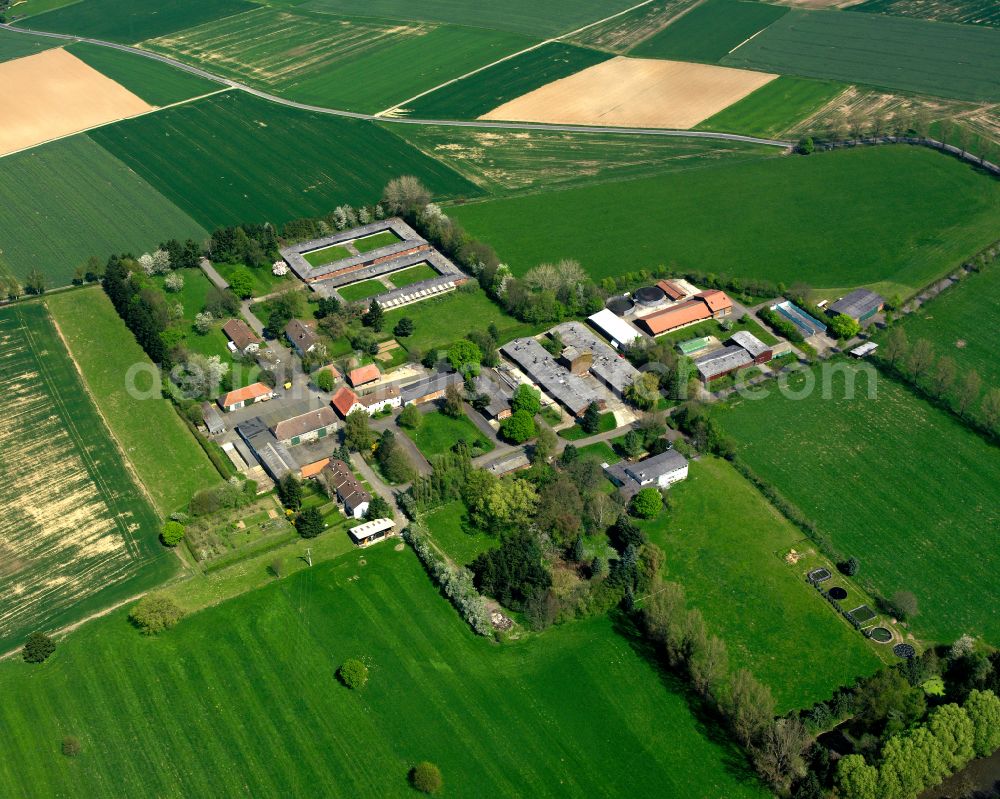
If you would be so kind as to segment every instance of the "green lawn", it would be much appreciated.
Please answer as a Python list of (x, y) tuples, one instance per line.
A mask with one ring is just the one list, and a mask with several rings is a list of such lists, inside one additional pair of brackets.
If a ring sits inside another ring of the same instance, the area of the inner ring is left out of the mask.
[(709, 336), (716, 336), (721, 342), (729, 339), (734, 332), (743, 331), (749, 332), (766, 344), (774, 345), (778, 343), (778, 339), (768, 330), (748, 315), (734, 323), (729, 331), (725, 330), (716, 320), (710, 320), (677, 330), (657, 337), (658, 341), (676, 344), (698, 338)]
[(373, 250), (399, 242), (400, 238), (390, 230), (380, 232), (358, 239), (352, 242), (359, 253), (367, 253)]
[(417, 349), (424, 353), (433, 348), (445, 349), (458, 340), (464, 338), (471, 330), (482, 330), (495, 323), (501, 335), (501, 343), (526, 335), (532, 335), (547, 327), (540, 325), (532, 326), (521, 322), (508, 315), (481, 290), (472, 291), (458, 290), (443, 295), (389, 311), (385, 315), (385, 329), (390, 331), (401, 318), (408, 317), (414, 321), (415, 329), (414, 334), (399, 341), (408, 350)]
[(360, 301), (384, 292), (388, 290), (384, 284), (380, 281), (372, 279), (348, 285), (337, 289), (338, 293), (348, 302)]
[(697, 125), (697, 129), (737, 133), (768, 138), (780, 136), (836, 97), (847, 88), (843, 83), (785, 76), (780, 76), (737, 102)]
[(301, 8), (256, 10), (218, 19), (146, 42), (142, 46), (301, 102), (374, 113), (533, 44), (538, 40), (518, 34), (474, 27), (375, 19), (370, 11), (342, 17), (324, 13), (309, 13)]
[(80, 42), (66, 47), (67, 51), (151, 104), (158, 106), (164, 106), (221, 89), (222, 85), (191, 74), (158, 61), (111, 48)]
[(610, 445), (603, 441), (599, 441), (592, 444), (587, 445), (578, 448), (578, 453), (580, 457), (591, 458), (610, 465), (620, 462), (621, 458)]
[(550, 0), (540, 3), (529, 0), (513, 0), (501, 6), (460, 0), (423, 0), (419, 4), (403, 0), (307, 0), (301, 8), (329, 13), (379, 17), (396, 20), (428, 21), (516, 32), (533, 36), (548, 36), (568, 32), (632, 6), (631, 0)]
[(240, 92), (231, 92), (92, 131), (89, 135), (131, 167), (208, 229), (221, 225), (269, 221), (278, 225), (295, 218), (325, 214), (341, 203), (361, 204), (378, 200), (387, 181), (401, 174), (414, 174), (439, 197), (476, 196), (481, 192), (461, 176), (371, 123), (284, 108)]
[(315, 267), (321, 266), (351, 257), (352, 253), (345, 247), (341, 245), (331, 245), (331, 246), (305, 253), (303, 257), (309, 264)]
[[(1000, 387), (1000, 360), (997, 355), (993, 333), (1000, 324), (1000, 271), (994, 266), (981, 273), (971, 275), (903, 319), (901, 323), (911, 344), (921, 338), (929, 339), (934, 345), (938, 355), (946, 355), (954, 359), (962, 371), (976, 369), (987, 387)], [(884, 341), (885, 334), (876, 336), (876, 341)]]
[(129, 474), (122, 457), (84, 388), (43, 304), (23, 303), (0, 310), (0, 546), (4, 587), (0, 594), (0, 653), (22, 644), (25, 635), (36, 630), (54, 630), (153, 586), (174, 574), (178, 561), (157, 541), (161, 521)]
[(566, 77), (610, 58), (610, 54), (559, 42), (552, 42), (512, 58), (435, 91), (406, 106), (409, 116), (422, 119), (475, 119), (504, 104), (553, 81)]
[(113, 252), (131, 251), (138, 254), (171, 237), (204, 239), (208, 232), (123, 163), (82, 134), (3, 158), (3, 168), (0, 172), (0, 272), (5, 267), (23, 280), (34, 266), (44, 272), (53, 287), (70, 284), (76, 268), (93, 255), (104, 261)]
[[(158, 510), (164, 516), (183, 507), (197, 490), (218, 483), (219, 475), (167, 399), (136, 399), (126, 391), (126, 374), (132, 365), (150, 363), (101, 290), (96, 288), (50, 296), (46, 302), (69, 345), (70, 352), (82, 371), (87, 384), (107, 422), (142, 482), (151, 495)], [(135, 385), (141, 389), (149, 389), (149, 378), (138, 377)]]
[[(0, 792), (5, 795), (166, 796), (262, 796), (401, 797), (412, 795), (405, 774), (415, 762), (426, 759), (440, 765), (448, 797), (614, 795), (627, 785), (630, 796), (679, 796), (709, 799), (767, 796), (748, 776), (738, 751), (706, 733), (670, 680), (652, 666), (603, 618), (570, 624), (515, 645), (499, 647), (473, 635), (426, 576), (412, 552), (382, 545), (301, 571), (263, 589), (190, 617), (166, 635), (145, 639), (127, 624), (123, 610), (96, 621), (64, 642), (47, 664), (33, 668), (19, 661), (0, 662), (0, 691), (19, 698), (0, 707), (0, 723), (10, 736), (9, 754), (0, 770)], [(339, 685), (333, 673), (345, 658), (362, 657), (370, 664), (369, 685), (355, 693)], [(71, 760), (58, 752), (65, 734), (79, 736), (83, 754)], [(360, 741), (377, 742), (360, 753)]]
[[(857, 378), (854, 399), (845, 399), (843, 375), (832, 379), (830, 391), (823, 391), (821, 379), (808, 397), (795, 401), (776, 393), (764, 400), (738, 400), (716, 414), (721, 425), (736, 440), (739, 456), (802, 511), (844, 556), (855, 556), (862, 562), (859, 577), (888, 597), (898, 590), (910, 590), (918, 597), (920, 612), (912, 626), (919, 637), (948, 642), (967, 632), (992, 641), (1000, 637), (1000, 617), (994, 611), (999, 594), (994, 576), (995, 531), (1000, 527), (1000, 452), (943, 412), (936, 410), (887, 378), (877, 381), (877, 397), (869, 400), (863, 375)], [(802, 388), (804, 376), (788, 381), (793, 394)], [(850, 376), (863, 367), (850, 364), (837, 364)]]
[(459, 499), (442, 505), (426, 515), (423, 520), (434, 542), (451, 559), (459, 565), (469, 565), (479, 554), (499, 546), (499, 539), (475, 529), (469, 522), (465, 506)]
[[(680, 267), (707, 269), (737, 277), (767, 278), (790, 285), (799, 281), (830, 291), (863, 285), (907, 295), (948, 270), (995, 238), (1000, 216), (1000, 185), (969, 167), (934, 151), (900, 146), (884, 146), (741, 164), (659, 177), (465, 205), (448, 210), (470, 233), (491, 244), (517, 275), (540, 263), (574, 257), (595, 278), (672, 262)], [(628, 258), (622, 259), (622, 241), (628, 242)]]
[(472, 446), (476, 446), (483, 453), (491, 451), (494, 447), (494, 443), (481, 433), (471, 420), (464, 415), (454, 419), (437, 410), (423, 414), (422, 424), (415, 430), (402, 428), (406, 435), (413, 440), (423, 455), (428, 458), (449, 452), (454, 444), (461, 440)]
[(494, 195), (540, 191), (690, 170), (780, 156), (780, 149), (738, 142), (658, 136), (639, 137), (632, 135), (608, 133), (575, 133), (556, 131), (508, 131), (484, 128), (386, 124), (387, 129), (405, 138), (425, 153), (447, 164), (487, 192)]
[(418, 264), (418, 265), (393, 273), (388, 276), (391, 282), (397, 287), (401, 287), (439, 276), (439, 273), (427, 264)]
[(726, 641), (733, 667), (745, 666), (772, 689), (781, 711), (806, 706), (829, 696), (836, 687), (852, 683), (855, 677), (873, 673), (881, 664), (871, 645), (829, 606), (805, 580), (805, 570), (785, 563), (783, 557), (792, 547), (802, 552), (809, 544), (729, 463), (708, 457), (691, 463), (688, 479), (671, 487), (672, 510), (644, 526), (651, 540), (666, 551), (667, 577), (685, 586), (690, 604), (703, 612), (708, 629)]
[(192, 27), (206, 21), (241, 12), (254, 6), (245, 0), (82, 0), (32, 17), (21, 24), (35, 30), (73, 34), (86, 37), (131, 43)]
[(997, 102), (1000, 98), (1000, 29), (867, 14), (846, 13), (839, 11), (810, 11), (794, 9), (762, 33), (722, 60), (725, 65), (804, 76), (860, 83), (892, 90), (901, 90), (963, 100)]
[(58, 45), (58, 40), (27, 34), (13, 32), (0, 28), (0, 62), (6, 61), (33, 55), (52, 48)]
[(739, 0), (706, 0), (650, 38), (642, 42), (630, 51), (631, 56), (715, 63), (743, 42), (785, 15), (789, 9), (783, 7)]
[[(275, 276), (269, 266), (258, 268), (248, 268), (253, 280), (253, 297), (260, 297), (293, 286), (296, 279), (290, 273), (283, 276)], [(214, 267), (227, 281), (235, 271), (247, 268), (241, 264), (213, 263)]]
[(575, 441), (601, 433), (608, 432), (616, 428), (616, 421), (613, 413), (608, 412), (601, 414), (598, 430), (593, 433), (589, 433), (582, 428), (579, 423), (559, 431), (559, 436), (570, 441)]

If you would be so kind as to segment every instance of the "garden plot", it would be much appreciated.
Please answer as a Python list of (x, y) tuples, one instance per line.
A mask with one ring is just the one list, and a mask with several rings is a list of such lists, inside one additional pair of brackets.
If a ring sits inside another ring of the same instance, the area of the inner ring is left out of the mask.
[(138, 591), (138, 577), (166, 576), (172, 560), (156, 542), (157, 519), (137, 489), (83, 389), (42, 305), (31, 305), (0, 312), (0, 557), (0, 650), (12, 645), (32, 629), (49, 629), (86, 614), (96, 606)]
[(151, 110), (152, 106), (63, 49), (52, 49), (33, 55), (0, 64), (0, 82), (4, 87), (0, 97), (0, 154), (9, 153), (105, 123), (141, 114)]
[(494, 109), (479, 118), (489, 120), (512, 120), (532, 122), (591, 125), (656, 127), (688, 129), (724, 109), (777, 77), (772, 74), (683, 62), (617, 57), (565, 78), (555, 81)]

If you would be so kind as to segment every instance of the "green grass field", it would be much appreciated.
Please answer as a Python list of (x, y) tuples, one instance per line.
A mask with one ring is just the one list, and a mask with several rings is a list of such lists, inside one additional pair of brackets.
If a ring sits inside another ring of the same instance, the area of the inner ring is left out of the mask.
[(490, 536), (473, 528), (469, 522), (465, 506), (459, 499), (442, 505), (427, 514), (423, 520), (435, 544), (450, 558), (456, 563), (464, 566), (470, 564), (478, 555), (499, 545), (499, 537)]
[(783, 76), (779, 77), (729, 107), (700, 123), (696, 129), (738, 133), (767, 138), (777, 137), (789, 130), (844, 91), (847, 87), (841, 83)]
[(607, 463), (611, 465), (621, 461), (621, 457), (614, 451), (610, 445), (603, 441), (599, 441), (592, 444), (577, 448), (579, 457), (594, 459), (600, 463)]
[[(259, 297), (293, 286), (296, 279), (290, 273), (283, 276), (275, 276), (268, 266), (261, 268), (248, 268), (253, 280), (253, 297)], [(234, 272), (245, 267), (241, 264), (216, 263), (212, 264), (218, 272), (228, 281)]]
[(0, 589), (0, 653), (21, 644), (25, 635), (36, 630), (52, 630), (137, 593), (171, 576), (178, 561), (158, 543), (159, 519), (131, 478), (118, 451), (87, 395), (45, 308), (37, 302), (0, 309), (0, 515), (0, 548), (3, 580)]
[(398, 287), (402, 287), (425, 280), (437, 277), (439, 273), (427, 264), (418, 264), (418, 265), (393, 273), (388, 277), (394, 285)]
[(346, 248), (340, 245), (334, 245), (306, 253), (302, 257), (312, 266), (320, 266), (351, 257), (352, 253)]
[(193, 75), (182, 70), (151, 59), (106, 47), (79, 42), (66, 47), (67, 51), (151, 104), (158, 106), (164, 106), (221, 89), (221, 84)]
[(546, 326), (533, 326), (523, 323), (508, 315), (482, 291), (471, 292), (456, 290), (439, 297), (432, 298), (401, 308), (391, 310), (385, 314), (385, 329), (390, 331), (401, 318), (408, 317), (415, 322), (414, 334), (399, 341), (408, 350), (417, 349), (424, 353), (433, 348), (445, 349), (474, 329), (482, 330), (495, 323), (501, 334), (501, 343), (526, 335), (537, 333)]
[(348, 302), (360, 301), (373, 296), (384, 292), (388, 290), (381, 281), (372, 279), (344, 286), (337, 289), (338, 293)]
[(882, 88), (923, 93), (964, 100), (997, 102), (1000, 98), (1000, 30), (869, 14), (855, 14), (836, 11), (814, 11), (792, 10), (761, 34), (721, 61), (724, 65), (866, 84)]
[(82, 134), (3, 158), (0, 174), (0, 265), (22, 279), (35, 266), (47, 276), (52, 286), (69, 285), (76, 268), (93, 255), (105, 260), (112, 252), (132, 251), (137, 254), (155, 247), (159, 242), (170, 237), (204, 239), (206, 231), (127, 166)]
[(783, 7), (739, 0), (707, 0), (654, 36), (640, 43), (629, 54), (633, 56), (713, 63), (717, 62), (733, 49), (786, 14), (788, 9)]
[[(46, 301), (104, 417), (162, 516), (184, 507), (197, 490), (219, 483), (219, 475), (167, 399), (135, 399), (127, 391), (126, 374), (136, 364), (151, 365), (131, 334), (117, 315), (103, 291), (97, 287), (51, 296)], [(137, 377), (135, 383), (139, 389), (149, 389), (149, 378)]]
[(428, 458), (449, 452), (454, 445), (462, 439), (471, 446), (475, 446), (485, 453), (494, 449), (494, 444), (476, 428), (473, 422), (464, 415), (457, 418), (450, 417), (439, 411), (433, 411), (423, 414), (422, 423), (416, 430), (402, 428), (405, 434), (412, 440), (423, 455)]
[(791, 548), (804, 549), (801, 533), (782, 517), (730, 464), (713, 457), (691, 463), (689, 478), (671, 488), (672, 510), (644, 527), (651, 540), (665, 550), (668, 578), (685, 586), (690, 604), (703, 612), (708, 629), (726, 641), (733, 667), (745, 666), (772, 689), (781, 711), (808, 706), (829, 696), (837, 686), (851, 684), (856, 676), (872, 674), (881, 664), (872, 647), (805, 582), (803, 570), (785, 563), (783, 557)]
[[(613, 795), (627, 785), (630, 796), (765, 797), (765, 792), (749, 781), (736, 750), (707, 736), (669, 680), (656, 670), (604, 618), (571, 624), (515, 646), (499, 647), (473, 635), (431, 584), (412, 553), (382, 546), (317, 566), (187, 619), (166, 635), (145, 639), (127, 624), (123, 611), (98, 621), (65, 642), (49, 662), (33, 669), (21, 662), (0, 663), (0, 688), (20, 698), (0, 708), (0, 718), (13, 743), (0, 773), (0, 791), (8, 795), (72, 793), (96, 798), (135, 795), (227, 796), (305, 794), (339, 797), (404, 797), (412, 794), (405, 775), (414, 762), (427, 758), (442, 768), (447, 796), (520, 796)], [(369, 684), (357, 693), (341, 687), (333, 673), (345, 659), (359, 656), (371, 663)], [(68, 733), (80, 737), (83, 753), (72, 761), (59, 753), (60, 738)], [(378, 742), (361, 753), (360, 741)]]
[(483, 128), (400, 125), (387, 125), (388, 129), (404, 137), (425, 153), (446, 163), (482, 189), (494, 195), (539, 191), (627, 179), (777, 157), (781, 154), (777, 148), (736, 142), (600, 133), (587, 134), (550, 131), (509, 131)]
[(616, 429), (617, 424), (615, 418), (614, 413), (608, 412), (601, 414), (598, 428), (596, 433), (590, 433), (584, 430), (578, 423), (559, 431), (558, 435), (563, 438), (569, 441), (577, 441), (599, 433), (604, 433)]
[(491, 67), (426, 95), (406, 107), (410, 116), (425, 119), (474, 119), (503, 104), (553, 81), (563, 78), (608, 59), (610, 54), (558, 42), (552, 42)]
[(269, 221), (277, 225), (296, 217), (325, 214), (341, 203), (360, 204), (378, 199), (386, 181), (401, 174), (415, 174), (439, 197), (478, 195), (479, 190), (461, 176), (373, 124), (283, 108), (235, 91), (92, 131), (89, 135), (131, 167), (209, 229), (219, 225)]
[(337, 14), (380, 17), (395, 20), (427, 21), (515, 32), (532, 36), (548, 36), (568, 32), (611, 15), (634, 5), (628, 0), (550, 0), (544, 4), (526, 0), (514, 0), (501, 6), (458, 0), (424, 0), (418, 4), (402, 0), (307, 0), (299, 8)]
[(986, 25), (1000, 27), (1000, 7), (992, 0), (949, 0), (945, 2), (926, 3), (919, 0), (865, 0), (865, 2), (849, 7), (850, 11), (886, 14), (957, 23)]
[(352, 243), (359, 253), (366, 253), (376, 249), (396, 243), (401, 240), (395, 233), (390, 230), (386, 230), (353, 241)]
[[(575, 257), (594, 278), (665, 264), (791, 283), (803, 281), (821, 290), (870, 285), (889, 293), (910, 294), (994, 239), (1000, 217), (1000, 185), (953, 159), (922, 149), (887, 146), (772, 160), (455, 207), (447, 211), (476, 236), (492, 244), (517, 275), (542, 262)], [(622, 241), (628, 242), (628, 259), (622, 259)]]
[(17, 3), (8, 15), (8, 19), (19, 19), (48, 11), (68, 5), (79, 0), (23, 0)]
[(131, 43), (198, 25), (206, 21), (241, 12), (254, 6), (245, 0), (82, 0), (32, 17), (21, 24), (35, 30), (72, 34), (86, 37)]
[[(741, 400), (716, 415), (726, 431), (735, 438), (740, 457), (805, 513), (844, 556), (856, 556), (862, 564), (858, 577), (889, 597), (898, 590), (911, 590), (919, 600), (920, 612), (912, 626), (919, 637), (948, 642), (966, 632), (995, 641), (1000, 633), (1000, 617), (993, 611), (998, 596), (994, 574), (995, 532), (1000, 524), (1000, 452), (943, 412), (938, 411), (887, 378), (878, 380), (876, 400), (867, 398), (865, 377), (858, 377), (854, 399), (845, 399), (843, 375), (831, 380), (832, 391), (822, 392), (822, 380), (808, 398), (797, 401), (776, 394), (764, 400)], [(806, 378), (801, 376), (788, 384), (797, 391)], [(858, 365), (840, 364), (847, 374), (854, 374)]]
[(303, 102), (367, 112), (376, 112), (533, 44), (536, 40), (517, 34), (479, 28), (373, 19), (367, 12), (356, 17), (340, 17), (327, 14), (257, 9), (144, 42), (144, 47), (169, 54), (221, 74)]
[[(962, 283), (949, 289), (899, 322), (905, 330), (911, 343), (921, 338), (930, 340), (934, 345), (937, 354), (952, 357), (962, 371), (976, 369), (987, 387), (1000, 387), (1000, 366), (992, 333), (1000, 323), (1000, 274), (995, 267), (984, 272), (968, 276)], [(885, 339), (883, 334), (875, 340)]]
[(58, 40), (0, 29), (0, 62), (11, 60), (36, 54), (45, 50), (51, 49), (59, 44)]

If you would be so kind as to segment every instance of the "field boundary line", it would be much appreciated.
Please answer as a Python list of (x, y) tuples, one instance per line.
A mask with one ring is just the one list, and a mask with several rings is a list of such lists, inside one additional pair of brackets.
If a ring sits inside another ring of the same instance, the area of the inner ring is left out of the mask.
[(86, 393), (96, 410), (111, 439), (121, 455), (131, 478), (148, 502), (156, 515), (159, 516), (159, 508), (145, 485), (139, 478), (137, 469), (111, 427), (98, 402), (66, 338), (61, 329), (55, 316), (45, 303), (46, 310), (51, 318), (55, 329), (65, 349), (74, 368), (77, 372)]
[(733, 48), (727, 52), (727, 55), (731, 54), (750, 41), (765, 31), (771, 25), (768, 25), (758, 31), (752, 35), (741, 42)]
[(587, 24), (575, 30), (553, 37), (544, 40), (532, 46), (513, 53), (459, 76), (449, 80), (372, 115), (376, 118), (381, 118), (390, 113), (397, 110), (414, 101), (473, 75), (528, 52), (538, 49), (548, 44), (560, 41), (567, 37), (576, 35), (589, 28), (611, 20), (617, 17), (654, 2), (654, 0), (644, 0), (636, 5), (599, 20)]

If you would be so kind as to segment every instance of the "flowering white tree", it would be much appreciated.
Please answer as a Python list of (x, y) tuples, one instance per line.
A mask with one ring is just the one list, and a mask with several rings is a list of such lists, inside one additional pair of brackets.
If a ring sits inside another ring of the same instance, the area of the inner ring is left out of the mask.
[(288, 266), (283, 260), (275, 261), (272, 267), (272, 274), (276, 276), (283, 276), (287, 274), (289, 270)]
[(164, 285), (167, 291), (176, 293), (182, 290), (184, 286), (184, 279), (182, 275), (178, 273), (171, 273), (165, 278)]
[(214, 321), (214, 317), (211, 313), (206, 311), (197, 314), (194, 320), (194, 329), (201, 335), (207, 334), (211, 327)]
[(366, 207), (363, 207), (358, 210), (357, 214), (358, 220), (361, 225), (368, 225), (371, 221), (371, 215)]
[(170, 271), (171, 267), (171, 263), (169, 253), (162, 249), (158, 249), (151, 255), (154, 272), (158, 274), (164, 274)]
[(181, 369), (175, 369), (174, 374), (177, 383), (192, 397), (198, 397), (213, 396), (220, 393), (222, 381), (229, 369), (228, 363), (223, 363), (218, 355), (206, 356), (199, 354), (191, 354)]
[(144, 253), (139, 257), (138, 262), (144, 273), (148, 276), (155, 274), (155, 263), (152, 255), (148, 253)]
[(184, 318), (184, 308), (181, 302), (177, 302), (171, 307), (170, 312), (171, 318), (176, 321)]

